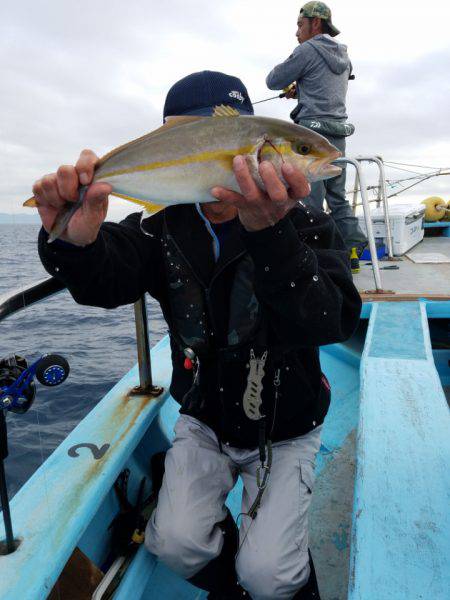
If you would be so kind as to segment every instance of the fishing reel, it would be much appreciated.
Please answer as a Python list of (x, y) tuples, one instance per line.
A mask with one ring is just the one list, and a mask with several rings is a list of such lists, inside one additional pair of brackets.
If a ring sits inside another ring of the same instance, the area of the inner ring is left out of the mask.
[(11, 411), (17, 413), (25, 413), (30, 407), (34, 400), (36, 394), (35, 379), (43, 385), (52, 387), (61, 384), (68, 376), (70, 369), (69, 365), (64, 357), (54, 354), (45, 354), (29, 366), (26, 359), (18, 355), (13, 355), (0, 361), (0, 500), (6, 538), (4, 543), (0, 538), (0, 555), (9, 554), (15, 551), (21, 541), (14, 539), (4, 465), (4, 461), (8, 455), (7, 430), (5, 411)]
[(15, 355), (0, 360), (0, 408), (17, 413), (24, 413), (29, 409), (33, 402), (36, 394), (35, 379), (44, 386), (53, 387), (62, 383), (69, 376), (70, 366), (64, 357), (54, 354), (45, 354), (29, 366), (27, 360), (21, 356)]

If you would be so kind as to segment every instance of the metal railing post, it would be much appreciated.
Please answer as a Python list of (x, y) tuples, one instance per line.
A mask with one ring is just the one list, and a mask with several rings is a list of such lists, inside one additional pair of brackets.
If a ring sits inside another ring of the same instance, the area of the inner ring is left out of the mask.
[(382, 292), (382, 286), (378, 260), (372, 223), (366, 185), (362, 168), (359, 160), (347, 157), (343, 157), (333, 161), (333, 164), (340, 165), (343, 163), (352, 164), (356, 170), (359, 183), (367, 234), (371, 256), (372, 268), (377, 292)]
[[(378, 166), (379, 172), (379, 180), (378, 199), (380, 195), (383, 203), (383, 210), (385, 223), (387, 244), (388, 248), (388, 255), (390, 259), (393, 259), (393, 241), (390, 223), (387, 194), (384, 164), (382, 158), (377, 156), (372, 157), (357, 157), (357, 160), (361, 162), (365, 161), (374, 163)], [(379, 206), (379, 202), (377, 202), (377, 207)]]
[(358, 179), (358, 173), (356, 169), (355, 171), (354, 189), (353, 192), (352, 211), (354, 216), (356, 216), (357, 201), (358, 187), (359, 185), (360, 187), (360, 183)]
[(388, 201), (386, 185), (386, 179), (385, 174), (384, 163), (381, 157), (375, 157), (375, 161), (378, 165), (380, 170), (380, 181), (381, 185), (380, 190), (383, 200), (383, 206), (387, 238), (388, 248), (388, 252), (389, 258), (393, 259), (393, 238), (391, 228), (388, 205)]
[(146, 393), (150, 393), (153, 389), (150, 349), (148, 330), (148, 323), (145, 296), (142, 296), (134, 305), (135, 321), (139, 372), (140, 384), (139, 389), (134, 392)]

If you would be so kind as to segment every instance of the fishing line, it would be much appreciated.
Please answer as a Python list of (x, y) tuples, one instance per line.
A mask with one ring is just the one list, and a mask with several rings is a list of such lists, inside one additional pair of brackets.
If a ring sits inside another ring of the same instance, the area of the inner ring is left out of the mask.
[(404, 167), (393, 166), (383, 161), (386, 167), (387, 166), (389, 168), (398, 170), (410, 173), (414, 173), (420, 176), (424, 174), (414, 170), (404, 168)]
[(424, 177), (433, 176), (433, 175), (437, 176), (441, 173), (439, 172), (434, 172), (430, 173), (417, 174), (416, 176), (405, 177), (401, 179), (388, 179), (385, 181), (394, 183), (397, 182), (408, 181), (418, 179), (423, 179)]
[(417, 165), (415, 164), (404, 163), (391, 161), (387, 162), (388, 161), (382, 161), (386, 164), (394, 165), (398, 165), (414, 167), (430, 169), (435, 170), (439, 170), (442, 169), (434, 166)]
[[(430, 173), (417, 173), (417, 175), (413, 177), (406, 177), (401, 179), (393, 180), (386, 179), (386, 183), (389, 187), (393, 187), (397, 185), (402, 185), (402, 182), (407, 181), (415, 181), (412, 184), (395, 193), (387, 195), (387, 198), (393, 197), (431, 178), (436, 177), (447, 175), (450, 175), (450, 170), (445, 172), (443, 167), (442, 169), (436, 170)], [(344, 194), (354, 194), (355, 192), (361, 192), (361, 187), (356, 189), (346, 190)], [(378, 190), (380, 186), (377, 184), (375, 185), (367, 186), (367, 191), (371, 191)], [(385, 162), (386, 166), (389, 164)]]
[(445, 173), (432, 174), (427, 176), (423, 178), (419, 181), (413, 183), (402, 190), (393, 194), (388, 195), (388, 198), (396, 196), (411, 188), (420, 183), (436, 176), (446, 175), (450, 175), (450, 171)]
[[(39, 448), (41, 456), (41, 461), (39, 468), (43, 465), (45, 460), (44, 457), (43, 446), (41, 432), (41, 427), (39, 413), (35, 403), (34, 406), (31, 410), (35, 410), (39, 444)], [(45, 501), (47, 512), (47, 518), (48, 522), (51, 522), (51, 517), (49, 497), (49, 491), (47, 483), (47, 478), (44, 472), (44, 489)], [(19, 269), (16, 269), (16, 281), (18, 289), (21, 289), (22, 309), (25, 310), (27, 306), (25, 296), (25, 283), (23, 282), (20, 286)], [(19, 226), (14, 209), (13, 201), (11, 199), (10, 204), (12, 211), (12, 220), (14, 231)], [(58, 600), (61, 600), (60, 587), (59, 581), (57, 581), (55, 585)], [(53, 528), (51, 530), (51, 539), (54, 549), (56, 546)]]
[[(234, 558), (235, 558), (235, 562), (248, 536), (250, 529), (252, 525), (255, 520), (251, 516), (246, 513), (239, 513), (237, 520), (238, 520), (242, 517), (247, 517), (251, 519), (250, 525), (248, 527), (242, 540), (240, 543)], [(241, 525), (237, 525), (239, 529), (242, 524), (241, 520)]]

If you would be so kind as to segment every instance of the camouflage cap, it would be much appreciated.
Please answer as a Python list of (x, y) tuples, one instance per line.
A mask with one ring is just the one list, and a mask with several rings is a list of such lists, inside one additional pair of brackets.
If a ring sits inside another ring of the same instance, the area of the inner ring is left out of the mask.
[(310, 1), (303, 6), (300, 10), (300, 17), (304, 17), (311, 18), (317, 17), (323, 19), (327, 24), (330, 30), (330, 35), (334, 37), (341, 32), (332, 24), (331, 17), (331, 10), (325, 3), (317, 1)]

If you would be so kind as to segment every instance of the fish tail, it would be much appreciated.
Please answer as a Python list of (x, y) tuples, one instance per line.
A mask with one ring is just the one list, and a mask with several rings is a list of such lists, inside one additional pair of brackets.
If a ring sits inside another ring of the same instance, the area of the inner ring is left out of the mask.
[(23, 207), (30, 207), (35, 208), (37, 207), (37, 203), (35, 198), (34, 196), (28, 199), (23, 203)]
[(49, 235), (47, 242), (52, 243), (56, 239), (60, 237), (67, 227), (72, 217), (82, 205), (88, 186), (80, 186), (79, 191), (79, 197), (77, 201), (73, 202), (66, 202), (58, 214)]

